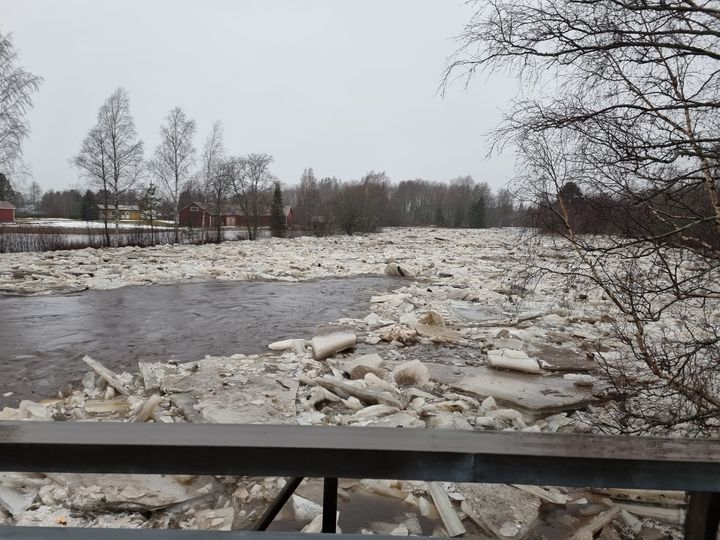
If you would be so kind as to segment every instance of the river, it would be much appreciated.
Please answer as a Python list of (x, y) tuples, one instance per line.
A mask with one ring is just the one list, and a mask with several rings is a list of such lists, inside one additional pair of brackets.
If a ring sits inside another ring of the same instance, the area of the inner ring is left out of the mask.
[(0, 297), (0, 405), (16, 405), (20, 399), (41, 399), (54, 395), (66, 382), (78, 380), (88, 369), (81, 359), (86, 353), (115, 371), (134, 370), (138, 361), (189, 361), (203, 358), (206, 354), (223, 355), (264, 352), (270, 342), (291, 337), (311, 338), (319, 326), (344, 317), (361, 317), (367, 314), (370, 296), (391, 287), (392, 279), (378, 276), (298, 282), (214, 282), (128, 287), (102, 291), (94, 290), (71, 294), (29, 297)]

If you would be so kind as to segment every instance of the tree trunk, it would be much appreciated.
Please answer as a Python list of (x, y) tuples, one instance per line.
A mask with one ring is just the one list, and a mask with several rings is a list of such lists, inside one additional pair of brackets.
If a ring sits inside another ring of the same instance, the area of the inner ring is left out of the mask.
[(222, 235), (221, 223), (220, 216), (221, 218), (220, 204), (218, 199), (216, 206), (217, 217), (216, 218), (216, 223), (217, 237), (216, 241), (219, 245), (223, 240)]
[(246, 225), (248, 233), (248, 240), (254, 240), (253, 235), (252, 218), (249, 211), (249, 206), (245, 205), (243, 209)]
[(105, 186), (103, 190), (104, 194), (104, 206), (103, 219), (104, 223), (105, 245), (106, 247), (110, 247), (110, 237), (108, 225), (108, 216), (107, 214), (109, 203), (107, 188)]
[(116, 193), (114, 197), (115, 219), (115, 226), (114, 247), (118, 247), (119, 243), (119, 206), (117, 194)]
[(177, 196), (177, 191), (174, 203), (174, 242), (179, 244), (179, 200)]

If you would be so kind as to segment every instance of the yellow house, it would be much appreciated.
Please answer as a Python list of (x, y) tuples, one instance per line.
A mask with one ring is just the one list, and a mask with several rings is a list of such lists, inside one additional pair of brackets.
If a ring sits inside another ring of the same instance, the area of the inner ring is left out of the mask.
[[(121, 221), (137, 221), (141, 220), (141, 213), (138, 205), (118, 205), (118, 219)], [(106, 206), (98, 203), (99, 217), (100, 220), (105, 220), (105, 216), (107, 215), (107, 220), (115, 220), (115, 210), (114, 206), (104, 207)]]

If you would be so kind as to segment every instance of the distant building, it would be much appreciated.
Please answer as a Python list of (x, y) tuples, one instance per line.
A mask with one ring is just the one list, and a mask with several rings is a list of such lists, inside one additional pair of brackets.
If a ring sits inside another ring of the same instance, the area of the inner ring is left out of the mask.
[[(215, 205), (210, 203), (193, 202), (179, 211), (179, 221), (182, 226), (186, 226), (200, 228), (212, 228), (217, 226), (217, 213)], [(230, 227), (246, 227), (248, 222), (240, 206), (228, 204), (229, 205), (222, 205), (220, 213), (220, 225)], [(293, 226), (293, 212), (291, 206), (285, 206), (284, 210), (287, 228)], [(263, 215), (259, 216), (259, 227), (269, 227), (271, 224), (271, 215), (268, 213)]]
[[(118, 220), (123, 221), (134, 221), (141, 220), (141, 213), (138, 205), (118, 205)], [(99, 219), (104, 221), (106, 215), (108, 221), (115, 221), (115, 206), (106, 206), (98, 203)]]
[(15, 213), (16, 207), (10, 203), (6, 201), (0, 201), (0, 223), (13, 222), (15, 221)]

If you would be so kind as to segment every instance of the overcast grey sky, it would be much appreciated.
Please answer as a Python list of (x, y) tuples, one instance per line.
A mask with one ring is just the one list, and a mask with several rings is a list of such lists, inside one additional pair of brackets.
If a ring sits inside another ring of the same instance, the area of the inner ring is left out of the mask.
[(198, 122), (198, 149), (214, 120), (222, 120), (230, 153), (267, 152), (275, 157), (273, 172), (286, 184), (296, 183), (305, 167), (313, 167), (318, 177), (360, 178), (368, 170), (385, 170), (393, 181), (416, 178), (444, 181), (467, 173), (498, 188), (513, 175), (514, 160), (511, 154), (487, 160), (484, 133), (498, 122), (500, 111), (515, 93), (515, 82), (502, 77), (477, 77), (468, 90), (456, 83), (444, 99), (436, 93), (446, 61), (457, 45), (453, 40), (472, 13), (460, 0), (73, 0), (0, 0), (0, 31), (12, 33), (23, 66), (44, 79), (30, 117), (32, 132), (25, 146), (25, 160), (44, 189), (84, 185), (68, 162), (94, 121), (98, 107), (118, 85), (128, 89), (138, 132), (149, 156), (157, 142), (159, 127), (171, 107), (180, 105)]

